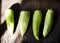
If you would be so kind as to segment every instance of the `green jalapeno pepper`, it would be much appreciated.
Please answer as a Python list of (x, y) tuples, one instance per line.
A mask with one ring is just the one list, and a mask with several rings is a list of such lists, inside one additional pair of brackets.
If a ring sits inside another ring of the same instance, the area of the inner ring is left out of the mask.
[(20, 19), (20, 30), (22, 37), (24, 35), (27, 29), (29, 22), (30, 16), (30, 12), (28, 11), (21, 11), (19, 21)]
[(53, 10), (52, 9), (48, 9), (47, 13), (46, 14), (44, 25), (43, 34), (44, 37), (46, 37), (50, 31), (52, 27), (53, 23)]
[(10, 34), (13, 34), (14, 28), (14, 11), (11, 9), (6, 9), (5, 11), (5, 15), (6, 19), (7, 29)]
[(33, 29), (33, 34), (36, 39), (39, 40), (39, 29), (42, 18), (42, 14), (40, 10), (35, 10), (33, 17), (33, 21), (32, 25)]

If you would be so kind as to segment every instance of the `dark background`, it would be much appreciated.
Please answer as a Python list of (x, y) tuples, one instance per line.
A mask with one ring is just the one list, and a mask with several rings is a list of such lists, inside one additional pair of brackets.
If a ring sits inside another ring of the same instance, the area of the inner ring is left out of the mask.
[[(15, 28), (14, 33), (15, 31), (17, 26), (19, 15), (19, 12), (22, 10), (27, 10), (31, 12), (29, 24), (26, 34), (25, 34), (23, 39), (22, 42), (23, 43), (60, 43), (60, 1), (56, 0), (23, 0), (21, 4), (17, 3), (16, 3), (9, 8), (12, 8), (13, 9), (15, 13), (14, 16), (15, 24)], [(32, 32), (33, 32), (32, 29), (32, 20), (33, 14), (36, 9), (40, 9), (42, 13), (42, 22), (40, 27), (39, 36), (40, 40), (38, 41), (35, 39)], [(42, 29), (43, 31), (44, 20), (47, 10), (50, 9), (51, 7), (54, 11), (54, 15), (53, 20), (54, 18), (53, 23), (53, 25), (51, 30), (47, 37), (45, 39), (42, 35), (42, 31), (43, 33)], [(5, 30), (7, 30), (2, 28), (6, 28), (6, 22), (4, 22), (4, 23), (0, 25), (0, 38), (4, 32)], [(21, 36), (17, 37), (16, 42), (17, 43), (17, 42), (20, 43), (18, 41), (20, 37)], [(16, 15), (17, 13), (18, 15)], [(4, 12), (3, 11), (3, 13), (4, 13)]]

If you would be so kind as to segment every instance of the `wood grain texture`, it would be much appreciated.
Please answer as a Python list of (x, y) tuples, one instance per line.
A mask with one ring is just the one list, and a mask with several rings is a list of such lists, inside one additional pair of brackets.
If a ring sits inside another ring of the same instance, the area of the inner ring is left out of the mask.
[[(14, 20), (15, 20), (15, 28), (14, 29), (15, 29), (15, 31), (14, 34), (12, 36), (9, 36), (8, 32), (7, 32), (7, 30), (5, 30), (6, 32), (3, 35), (1, 39), (1, 42), (3, 43), (4, 42), (5, 43), (6, 42), (6, 43), (57, 43), (60, 42), (60, 1), (57, 0), (57, 1), (56, 0), (22, 0), (21, 4), (20, 4), (20, 0), (17, 0), (15, 1), (15, 0), (13, 0), (12, 1), (10, 0), (8, 1), (8, 0), (2, 0), (2, 6), (1, 7), (2, 7), (2, 10), (1, 10), (1, 17), (3, 18), (1, 20), (2, 23), (5, 21), (5, 15), (4, 15), (4, 11), (6, 8), (12, 8), (14, 10), (14, 12), (15, 13), (14, 16), (15, 17)], [(46, 12), (49, 8), (52, 8), (54, 10), (54, 23), (53, 23), (53, 26), (51, 31), (48, 36), (45, 38), (42, 36), (43, 25), (44, 25), (44, 18), (45, 18)], [(40, 27), (39, 38), (41, 39), (38, 41), (34, 37), (32, 32), (34, 32), (32, 31), (32, 17), (33, 17), (33, 14), (36, 9), (40, 9), (42, 13), (42, 23), (41, 23), (41, 28)], [(31, 12), (31, 15), (30, 16), (29, 26), (28, 26), (28, 29), (25, 35), (24, 35), (24, 37), (21, 37), (21, 35), (20, 35), (20, 31), (19, 31), (20, 28), (19, 28), (19, 25), (20, 24), (18, 20), (19, 20), (19, 14), (21, 10), (27, 10)], [(7, 36), (9, 36), (9, 38), (6, 38), (4, 39), (4, 37), (7, 35)], [(13, 37), (12, 40), (8, 39), (11, 38), (13, 36), (15, 37), (15, 39)], [(10, 42), (7, 41), (7, 42), (6, 42), (6, 40), (10, 40)], [(7, 28), (5, 27), (6, 26), (6, 24), (4, 24), (5, 26), (4, 27)], [(18, 2), (18, 3), (15, 2)], [(2, 31), (1, 32), (2, 33)], [(5, 40), (5, 39), (7, 39)], [(18, 4), (19, 3), (19, 4)], [(3, 27), (3, 26), (2, 26)], [(6, 35), (5, 35), (6, 34)], [(3, 39), (4, 39), (4, 40)], [(14, 39), (14, 40), (13, 40)], [(2, 40), (3, 40), (3, 41)]]

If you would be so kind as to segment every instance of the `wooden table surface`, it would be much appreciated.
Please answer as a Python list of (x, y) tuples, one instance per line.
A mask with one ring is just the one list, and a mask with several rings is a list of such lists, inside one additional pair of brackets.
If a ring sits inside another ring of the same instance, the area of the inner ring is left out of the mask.
[[(60, 1), (57, 0), (57, 1), (56, 0), (2, 0), (2, 3), (1, 3), (1, 21), (0, 22), (1, 22), (1, 25), (0, 25), (0, 37), (1, 37), (1, 43), (5, 43), (6, 42), (6, 43), (57, 43), (60, 42)], [(20, 33), (19, 33), (19, 22), (18, 23), (19, 13), (21, 10), (27, 10), (31, 12), (31, 17), (30, 17), (29, 26), (28, 26), (28, 31), (26, 33), (23, 38), (20, 36)], [(32, 33), (33, 31), (32, 31), (32, 16), (33, 16), (33, 13), (36, 9), (40, 9), (42, 11), (42, 15), (43, 17), (42, 18), (43, 20), (42, 19), (41, 28), (40, 28), (40, 33), (39, 33), (40, 40), (39, 41), (36, 40), (33, 35), (33, 33)], [(42, 36), (42, 31), (43, 29), (42, 28), (43, 28), (43, 22), (44, 22), (45, 15), (47, 10), (50, 8), (52, 8), (54, 10), (54, 23), (53, 23), (53, 26), (51, 31), (48, 36), (45, 38)], [(14, 29), (15, 29), (15, 32), (14, 35), (11, 36), (9, 36), (9, 34), (6, 29), (5, 15), (4, 14), (5, 9), (10, 8), (13, 9), (15, 14), (14, 15), (15, 18), (14, 19), (15, 20), (15, 28)], [(9, 36), (9, 38), (7, 38)], [(6, 35), (8, 35), (6, 36)], [(12, 39), (11, 38), (12, 38)], [(11, 40), (10, 40), (11, 39)]]

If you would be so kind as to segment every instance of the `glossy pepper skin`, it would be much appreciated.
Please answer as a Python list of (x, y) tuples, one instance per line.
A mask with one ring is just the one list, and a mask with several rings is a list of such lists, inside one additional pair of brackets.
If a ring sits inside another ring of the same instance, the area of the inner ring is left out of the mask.
[(46, 14), (44, 25), (43, 34), (44, 37), (46, 37), (50, 31), (52, 27), (53, 23), (53, 10), (52, 9), (48, 9), (47, 13)]
[(29, 22), (30, 16), (30, 12), (28, 11), (21, 11), (19, 20), (20, 22), (20, 28), (21, 36), (25, 36), (24, 35), (27, 29)]
[(33, 34), (36, 40), (39, 40), (39, 29), (42, 18), (42, 14), (40, 10), (35, 10), (34, 12), (32, 24), (33, 32)]
[(5, 15), (6, 19), (7, 29), (10, 34), (13, 34), (14, 28), (14, 11), (11, 9), (6, 9), (5, 11)]

